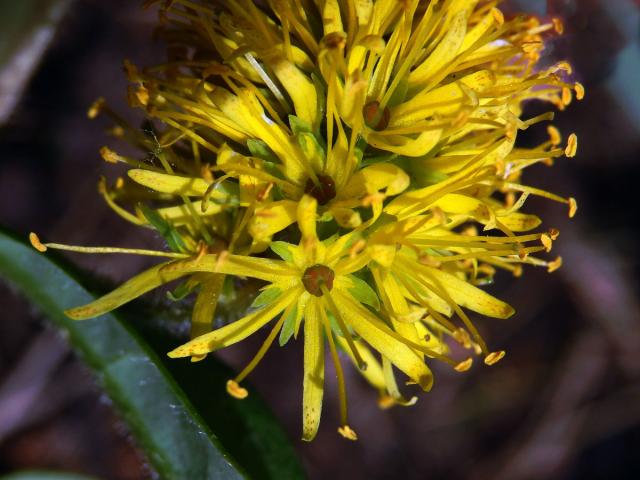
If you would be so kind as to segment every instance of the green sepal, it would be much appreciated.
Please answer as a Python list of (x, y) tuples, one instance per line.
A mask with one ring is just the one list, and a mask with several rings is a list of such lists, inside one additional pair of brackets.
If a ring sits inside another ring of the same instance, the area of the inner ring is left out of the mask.
[(277, 287), (268, 287), (260, 292), (251, 304), (250, 308), (257, 309), (270, 304), (277, 300), (283, 292)]
[(186, 246), (183, 239), (173, 225), (167, 221), (156, 211), (143, 204), (139, 204), (140, 211), (141, 211), (146, 219), (166, 241), (171, 251), (181, 253), (186, 252)]
[(280, 331), (279, 340), (279, 344), (282, 348), (282, 346), (286, 345), (293, 335), (294, 334), (297, 314), (297, 303), (291, 310), (287, 316)]

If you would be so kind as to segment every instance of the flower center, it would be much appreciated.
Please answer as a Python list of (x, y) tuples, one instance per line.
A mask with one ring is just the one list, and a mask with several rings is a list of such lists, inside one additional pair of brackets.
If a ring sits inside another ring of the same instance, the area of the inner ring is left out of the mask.
[(303, 274), (302, 281), (305, 288), (310, 294), (319, 297), (323, 295), (323, 291), (322, 287), (325, 286), (328, 291), (332, 290), (335, 276), (333, 270), (326, 266), (318, 264), (307, 268)]
[(316, 199), (319, 205), (325, 205), (336, 196), (336, 189), (334, 180), (329, 175), (317, 175), (318, 184), (314, 183), (312, 179), (307, 180), (304, 191)]
[(389, 124), (391, 114), (390, 109), (386, 107), (383, 109), (380, 108), (380, 103), (377, 101), (373, 101), (366, 104), (363, 108), (363, 114), (366, 125), (373, 130), (380, 131), (386, 129)]

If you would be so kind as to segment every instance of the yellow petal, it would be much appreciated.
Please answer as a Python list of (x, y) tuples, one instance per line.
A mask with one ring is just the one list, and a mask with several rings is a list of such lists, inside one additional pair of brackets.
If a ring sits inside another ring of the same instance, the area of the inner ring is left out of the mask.
[(419, 134), (415, 139), (407, 136), (399, 135), (382, 135), (370, 132), (367, 138), (369, 144), (379, 149), (411, 157), (420, 157), (426, 155), (434, 148), (441, 138), (442, 130), (428, 130)]
[(311, 125), (315, 125), (317, 118), (317, 93), (313, 83), (297, 66), (282, 57), (272, 63), (272, 67), (278, 79), (286, 90), (293, 102), (296, 114), (302, 120)]
[[(367, 366), (366, 370), (357, 369), (371, 385), (379, 390), (383, 390), (385, 387), (385, 382), (381, 364), (379, 360), (367, 346), (362, 342), (356, 339), (355, 338), (354, 343), (361, 358)], [(352, 351), (348, 344), (347, 340), (342, 335), (336, 335), (335, 337), (338, 343), (349, 356), (357, 368), (357, 362)]]
[[(178, 261), (176, 262), (166, 262), (155, 266), (132, 278), (111, 292), (89, 304), (64, 311), (66, 315), (75, 320), (82, 320), (96, 317), (105, 313), (109, 312), (134, 299), (156, 288), (161, 285), (177, 279), (189, 273), (188, 269), (178, 267), (185, 262)], [(174, 268), (168, 269), (172, 264)]]
[(411, 349), (388, 333), (388, 327), (368, 310), (342, 292), (336, 291), (333, 295), (347, 323), (372, 347), (386, 357), (396, 366), (426, 391), (431, 388), (433, 381), (432, 373), (422, 359)]
[[(461, 306), (490, 317), (505, 319), (513, 315), (515, 311), (511, 306), (452, 274), (424, 265), (419, 265), (420, 272), (426, 272), (425, 279), (440, 289), (444, 289), (454, 302)], [(408, 269), (411, 264), (404, 264)]]
[(409, 76), (409, 83), (410, 87), (424, 84), (438, 73), (445, 67), (452, 63), (464, 40), (467, 28), (467, 22), (468, 10), (462, 10), (454, 17), (448, 30), (438, 45), (422, 64), (413, 70)]
[(297, 220), (300, 231), (304, 240), (309, 241), (313, 241), (317, 240), (316, 227), (316, 222), (317, 200), (309, 195), (304, 195), (299, 202), (297, 206)]
[(367, 246), (366, 251), (369, 256), (379, 264), (386, 268), (390, 267), (393, 263), (395, 257), (396, 251), (395, 245), (373, 244)]
[(495, 84), (495, 74), (489, 70), (482, 70), (466, 76), (455, 82), (415, 95), (405, 102), (391, 109), (391, 118), (389, 127), (409, 126), (416, 122), (435, 115), (451, 115), (458, 111), (467, 97), (460, 83), (466, 86), (475, 92), (479, 93)]
[(343, 32), (343, 26), (341, 17), (340, 6), (337, 0), (326, 0), (322, 14), (323, 19), (324, 31), (325, 36), (331, 33), (336, 32)]
[(192, 314), (190, 337), (192, 339), (211, 331), (218, 301), (219, 296), (225, 277), (223, 274), (208, 274), (200, 284), (200, 289), (197, 295)]
[(514, 232), (525, 232), (536, 228), (541, 225), (542, 221), (538, 216), (524, 213), (515, 212), (504, 216), (499, 216), (499, 221), (510, 230)]
[(378, 163), (364, 168), (353, 175), (347, 185), (339, 194), (339, 199), (360, 198), (366, 195), (376, 193), (382, 189), (386, 189), (386, 195), (396, 195), (406, 189), (410, 183), (410, 178), (402, 169), (395, 165), (387, 163)]
[(321, 307), (317, 299), (313, 299), (306, 304), (304, 327), (304, 366), (303, 389), (303, 431), (302, 440), (311, 441), (316, 435), (320, 421), (323, 395), (324, 375), (324, 348), (322, 323), (319, 310)]
[(174, 226), (179, 226), (189, 224), (194, 221), (194, 216), (212, 216), (220, 212), (224, 209), (220, 204), (209, 202), (206, 206), (206, 212), (202, 212), (202, 201), (197, 201), (189, 204), (184, 204), (171, 207), (161, 208), (156, 211), (163, 218), (168, 221)]
[(277, 300), (263, 308), (247, 315), (241, 319), (192, 340), (168, 353), (168, 356), (172, 358), (178, 358), (209, 353), (231, 345), (245, 339), (266, 324), (286, 308), (301, 292), (299, 289), (290, 289), (282, 294)]
[[(176, 195), (201, 196), (205, 194), (210, 185), (203, 178), (186, 177), (140, 169), (132, 169), (128, 171), (128, 175), (132, 180), (141, 185), (161, 193), (167, 193)], [(224, 198), (224, 194), (214, 190), (211, 195), (212, 198)]]
[(336, 221), (341, 227), (349, 229), (353, 229), (361, 225), (362, 221), (360, 214), (356, 211), (347, 208), (331, 207), (330, 212)]
[(290, 200), (283, 200), (272, 202), (260, 207), (256, 208), (254, 215), (251, 219), (248, 226), (249, 233), (258, 241), (265, 240), (284, 229), (296, 221), (298, 204)]

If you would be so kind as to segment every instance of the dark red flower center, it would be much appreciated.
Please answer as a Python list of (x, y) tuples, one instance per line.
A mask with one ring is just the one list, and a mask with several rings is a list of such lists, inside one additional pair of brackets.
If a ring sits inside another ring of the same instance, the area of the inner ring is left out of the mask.
[(311, 178), (308, 179), (305, 186), (305, 193), (310, 195), (316, 199), (319, 205), (325, 205), (336, 196), (336, 189), (334, 180), (329, 175), (317, 175), (318, 184), (314, 183)]
[(373, 101), (366, 104), (363, 108), (363, 114), (366, 125), (373, 130), (380, 131), (386, 129), (389, 125), (391, 113), (388, 107), (381, 109), (379, 101)]
[(326, 266), (318, 264), (307, 268), (303, 274), (302, 281), (305, 288), (310, 294), (319, 297), (323, 295), (323, 291), (322, 287), (325, 286), (329, 292), (332, 290), (335, 276), (333, 270)]

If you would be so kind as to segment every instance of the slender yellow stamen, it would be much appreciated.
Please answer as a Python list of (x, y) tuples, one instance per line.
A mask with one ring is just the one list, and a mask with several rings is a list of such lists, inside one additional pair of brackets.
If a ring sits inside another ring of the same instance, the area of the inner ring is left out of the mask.
[(484, 358), (484, 362), (485, 364), (490, 366), (495, 364), (502, 359), (506, 355), (506, 351), (495, 351), (497, 352), (492, 352)]
[(135, 249), (111, 247), (92, 247), (76, 246), (54, 243), (41, 243), (38, 237), (35, 233), (31, 232), (29, 236), (30, 242), (34, 248), (41, 252), (46, 252), (48, 248), (59, 250), (69, 251), (81, 253), (118, 254), (128, 254), (169, 258), (186, 259), (191, 256), (187, 254), (141, 249)]
[[(345, 433), (349, 434), (347, 404), (347, 400), (344, 376), (342, 368), (328, 318), (324, 309), (320, 309), (326, 337), (328, 341), (337, 379), (338, 385), (339, 404), (341, 427), (346, 428)], [(353, 440), (356, 438), (350, 438)]]
[(248, 391), (233, 380), (228, 380), (226, 385), (227, 393), (237, 399), (244, 399), (248, 397)]
[(367, 369), (367, 363), (362, 358), (358, 350), (355, 345), (353, 338), (346, 325), (339, 310), (334, 301), (326, 285), (321, 283), (320, 287), (322, 291), (324, 299), (329, 307), (329, 309), (338, 323), (340, 330), (345, 338), (359, 369), (363, 370), (363, 371)]

